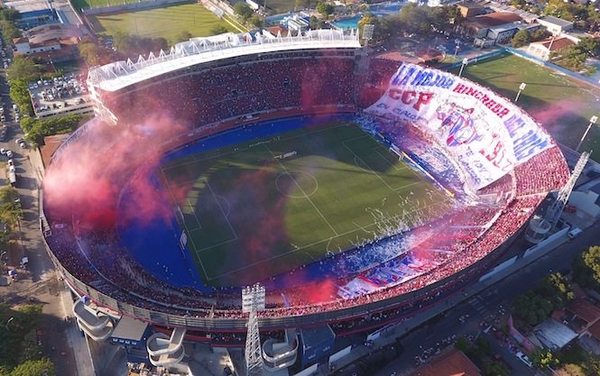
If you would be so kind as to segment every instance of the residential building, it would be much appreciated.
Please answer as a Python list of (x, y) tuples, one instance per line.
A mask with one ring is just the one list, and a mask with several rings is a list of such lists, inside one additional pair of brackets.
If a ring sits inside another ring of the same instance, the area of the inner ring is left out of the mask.
[(577, 44), (570, 39), (566, 37), (552, 37), (538, 42), (533, 42), (528, 46), (527, 51), (529, 54), (540, 59), (544, 61), (549, 61), (551, 57), (552, 53), (569, 46)]
[(570, 21), (564, 20), (563, 19), (551, 16), (545, 16), (537, 19), (537, 22), (546, 28), (550, 32), (554, 35), (559, 35), (573, 29), (574, 23)]
[(418, 368), (418, 369), (410, 375), (412, 376), (480, 376), (481, 373), (477, 366), (462, 352), (456, 349), (452, 348), (433, 358), (430, 362)]
[(80, 31), (76, 28), (72, 26), (63, 24), (55, 23), (35, 27), (23, 33), (22, 37), (12, 40), (16, 50), (15, 55), (23, 55), (35, 57), (49, 61), (58, 62), (72, 60), (77, 58), (77, 45), (80, 40)]

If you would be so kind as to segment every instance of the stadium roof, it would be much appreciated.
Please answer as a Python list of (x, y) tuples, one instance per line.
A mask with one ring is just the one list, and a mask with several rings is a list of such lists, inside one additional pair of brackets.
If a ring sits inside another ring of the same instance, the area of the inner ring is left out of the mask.
[(146, 59), (139, 55), (137, 62), (127, 61), (120, 61), (90, 70), (88, 77), (88, 87), (96, 87), (105, 91), (114, 92), (136, 83), (180, 69), (203, 63), (240, 56), (249, 55), (265, 52), (271, 52), (310, 49), (337, 48), (360, 48), (358, 32), (352, 31), (349, 35), (335, 29), (308, 31), (304, 34), (273, 37), (271, 33), (237, 34), (228, 33), (208, 38), (198, 38), (177, 44), (167, 53), (161, 51), (158, 57), (150, 53)]

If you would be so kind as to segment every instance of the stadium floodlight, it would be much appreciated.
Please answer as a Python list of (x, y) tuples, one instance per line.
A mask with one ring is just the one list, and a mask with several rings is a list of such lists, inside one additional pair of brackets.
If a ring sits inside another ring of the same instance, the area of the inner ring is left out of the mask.
[(242, 311), (246, 313), (252, 311), (256, 312), (261, 311), (265, 309), (265, 287), (257, 283), (256, 285), (246, 287), (242, 289)]
[(578, 152), (585, 138), (590, 130), (592, 126), (592, 125), (596, 124), (598, 120), (598, 116), (594, 115), (589, 119), (589, 123), (587, 128), (580, 140), (575, 150), (577, 152)]
[(458, 76), (461, 77), (464, 69), (465, 67), (469, 62), (468, 58), (465, 57), (462, 61), (462, 63)]
[(517, 102), (519, 98), (522, 91), (526, 88), (527, 84), (526, 83), (522, 83), (519, 85), (519, 89), (517, 93), (514, 101)]

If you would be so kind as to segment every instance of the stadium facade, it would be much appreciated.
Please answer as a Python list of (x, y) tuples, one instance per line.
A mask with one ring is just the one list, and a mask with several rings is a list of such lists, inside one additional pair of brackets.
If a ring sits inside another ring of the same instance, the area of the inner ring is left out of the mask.
[[(125, 129), (158, 109), (186, 129), (161, 140), (160, 151), (164, 153), (217, 134), (271, 119), (310, 115), (346, 113), (356, 115), (363, 129), (429, 176), (462, 204), (408, 234), (413, 240), (405, 256), (387, 257), (338, 281), (337, 295), (316, 304), (293, 297), (281, 300), (282, 291), (267, 292), (267, 308), (259, 314), (260, 330), (275, 331), (287, 328), (310, 328), (329, 323), (337, 334), (369, 330), (417, 314), (419, 310), (470, 284), (495, 265), (509, 241), (515, 237), (548, 193), (561, 187), (568, 178), (568, 168), (557, 146), (525, 113), (491, 91), (452, 75), (407, 64), (399, 70), (401, 63), (369, 57), (359, 44), (359, 34), (317, 29), (298, 36), (246, 35), (227, 34), (177, 44), (168, 53), (109, 64), (89, 71), (88, 87), (105, 128)], [(137, 269), (102, 266), (101, 257), (120, 257), (107, 251), (106, 231), (83, 230), (85, 219), (78, 219), (77, 207), (61, 213), (48, 204), (45, 188), (45, 205), (41, 223), (49, 254), (71, 288), (114, 315), (137, 318), (159, 328), (186, 328), (187, 338), (215, 343), (215, 333), (244, 332), (246, 323), (238, 291), (206, 293), (168, 285)], [(55, 155), (53, 165), (69, 157), (70, 146), (90, 137), (88, 124), (74, 133)], [(500, 151), (496, 138), (505, 141), (507, 161), (498, 164), (490, 154), (472, 155), (475, 147)], [(97, 146), (99, 158), (111, 156), (111, 142)], [(505, 136), (526, 123), (527, 127), (514, 143)], [(81, 234), (87, 231), (93, 233), (98, 246)], [(134, 176), (139, 166), (132, 165), (126, 176)], [(438, 121), (440, 129), (428, 129), (427, 124)], [(386, 244), (392, 244), (397, 234), (390, 233)], [(467, 166), (481, 166), (480, 172), (467, 170)], [(129, 178), (124, 178), (118, 184), (125, 187)], [(509, 128), (494, 132), (500, 124)], [(544, 147), (526, 149), (535, 143)], [(522, 158), (515, 158), (518, 149)]]

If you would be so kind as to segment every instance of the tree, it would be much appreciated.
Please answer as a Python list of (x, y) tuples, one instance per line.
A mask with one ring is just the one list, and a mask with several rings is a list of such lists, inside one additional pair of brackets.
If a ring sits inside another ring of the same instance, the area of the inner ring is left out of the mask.
[(565, 364), (554, 374), (557, 376), (586, 376), (585, 370), (579, 365), (575, 364)]
[(6, 71), (9, 80), (23, 80), (29, 82), (39, 78), (41, 72), (40, 68), (29, 59), (25, 57), (19, 56), (15, 56), (10, 67)]
[(5, 7), (7, 8), (1, 8), (0, 11), (0, 19), (10, 21), (14, 21), (20, 18), (21, 16), (19, 11), (13, 8)]
[(10, 84), (9, 95), (12, 100), (18, 107), (22, 114), (27, 115), (32, 115), (33, 111), (31, 100), (28, 89), (27, 81), (20, 79), (12, 80), (11, 79)]
[(261, 17), (259, 15), (255, 14), (251, 16), (248, 21), (251, 25), (257, 28), (261, 28), (263, 25), (263, 21)]
[(543, 350), (539, 350), (534, 353), (532, 357), (532, 363), (538, 368), (545, 368), (557, 366), (560, 362), (559, 361), (550, 350), (545, 349)]
[(538, 41), (542, 40), (551, 36), (551, 34), (547, 29), (543, 28), (540, 28), (530, 33), (531, 37), (531, 41)]
[(190, 40), (192, 38), (192, 34), (188, 31), (181, 31), (176, 37), (176, 42), (182, 42)]
[(591, 288), (600, 291), (600, 246), (592, 246), (583, 252), (581, 256), (576, 258), (573, 265), (573, 275), (576, 282), (582, 286)]
[(530, 43), (531, 39), (531, 36), (528, 30), (524, 29), (523, 30), (519, 30), (513, 37), (511, 41), (511, 43), (514, 48), (518, 48), (526, 45)]
[(553, 309), (553, 304), (549, 300), (542, 297), (532, 291), (518, 296), (513, 303), (514, 312), (517, 317), (529, 325), (534, 326), (546, 319), (551, 313)]
[(210, 32), (211, 35), (216, 35), (226, 33), (229, 31), (225, 26), (221, 25), (216, 25), (211, 28), (209, 32)]
[(510, 375), (510, 371), (507, 367), (506, 365), (499, 361), (488, 361), (490, 362), (485, 362), (483, 366), (483, 374), (486, 376), (508, 376)]
[(583, 37), (577, 45), (577, 48), (581, 50), (588, 57), (597, 57), (600, 53), (600, 40), (594, 38), (588, 37)]
[(536, 289), (536, 292), (553, 303), (553, 309), (559, 309), (564, 307), (568, 301), (573, 300), (575, 296), (570, 282), (560, 273), (556, 272), (549, 275), (544, 279)]
[(519, 9), (524, 9), (527, 5), (527, 1), (525, 0), (511, 0), (510, 3), (513, 7), (515, 7)]
[(12, 44), (12, 40), (21, 36), (21, 32), (19, 30), (12, 21), (4, 20), (0, 20), (0, 31), (2, 34), (2, 36), (7, 45), (8, 45)]
[(86, 119), (84, 116), (72, 114), (70, 115), (60, 116), (42, 119), (34, 119), (29, 117), (25, 117), (21, 120), (20, 125), (26, 135), (25, 137), (27, 141), (34, 145), (42, 145), (44, 137), (57, 134), (69, 133), (73, 131)]
[(9, 226), (11, 230), (15, 228), (22, 214), (21, 207), (17, 200), (19, 197), (19, 195), (15, 188), (11, 186), (5, 186), (0, 189), (0, 220), (5, 223)]
[(325, 2), (318, 2), (316, 8), (317, 12), (326, 17), (330, 16), (334, 11), (334, 7), (332, 4)]
[(315, 16), (311, 16), (310, 19), (310, 29), (314, 30), (322, 28), (323, 24), (323, 21)]
[(14, 368), (10, 374), (10, 376), (43, 376), (41, 375), (50, 376), (55, 376), (55, 370), (54, 365), (47, 357), (42, 359), (38, 360), (27, 361), (21, 364)]
[(253, 11), (247, 3), (240, 1), (234, 5), (234, 12), (245, 22), (251, 17), (254, 12)]
[(101, 65), (103, 60), (102, 56), (104, 51), (95, 43), (90, 41), (81, 42), (78, 46), (80, 56), (87, 65), (89, 67)]

